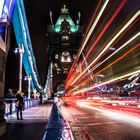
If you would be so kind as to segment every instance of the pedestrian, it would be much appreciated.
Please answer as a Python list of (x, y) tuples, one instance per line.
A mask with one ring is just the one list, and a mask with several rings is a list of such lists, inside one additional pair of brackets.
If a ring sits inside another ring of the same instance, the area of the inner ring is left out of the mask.
[(12, 89), (8, 89), (8, 93), (7, 97), (12, 98), (13, 97), (13, 93)]
[[(16, 95), (17, 101), (16, 100), (17, 114), (17, 120), (21, 119), (22, 120), (23, 120), (22, 111), (23, 109), (24, 111), (24, 104), (23, 93), (20, 91), (18, 91)], [(19, 116), (20, 113), (20, 118)]]

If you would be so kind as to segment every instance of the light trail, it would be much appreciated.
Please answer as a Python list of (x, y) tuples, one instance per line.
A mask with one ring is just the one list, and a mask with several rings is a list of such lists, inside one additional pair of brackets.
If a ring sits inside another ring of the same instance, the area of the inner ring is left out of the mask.
[(134, 24), (140, 20), (140, 17), (137, 17), (139, 18), (135, 18), (137, 19), (133, 21), (130, 25), (129, 27), (128, 25), (128, 28), (124, 30), (124, 32), (118, 37), (119, 38), (115, 40), (117, 41), (113, 41), (115, 42), (110, 46), (112, 47), (119, 41), (126, 32), (130, 30), (130, 29)]
[(79, 54), (78, 55), (79, 57), (82, 52), (88, 40), (93, 32), (93, 31), (95, 28), (98, 22), (106, 7), (109, 1), (110, 0), (106, 0), (104, 4), (96, 18), (95, 21), (92, 26), (84, 42)]
[[(84, 40), (83, 38), (82, 44), (80, 48), (82, 47), (88, 32), (91, 25), (95, 17), (97, 11), (100, 5), (101, 1), (102, 0), (100, 0), (98, 4), (92, 17), (87, 29), (85, 35), (84, 36)], [(67, 77), (65, 82), (66, 84), (72, 72), (72, 70), (76, 62), (76, 60), (80, 57), (77, 55), (76, 58), (73, 63)], [(80, 52), (76, 53), (78, 54)], [(77, 59), (77, 57), (78, 57), (78, 58)]]
[[(113, 56), (120, 51), (129, 44), (140, 36), (140, 32), (139, 32), (135, 35), (125, 43), (113, 53), (108, 57), (101, 62), (96, 64), (90, 71), (91, 72), (92, 72), (101, 65)], [(87, 73), (87, 75), (83, 76), (81, 80), (80, 81), (87, 76), (89, 73)], [(78, 80), (78, 82), (79, 82), (79, 81)], [(86, 82), (87, 82), (87, 81), (86, 80)]]
[[(123, 0), (122, 2), (117, 9), (113, 15), (109, 20), (105, 26), (104, 26), (103, 30), (102, 30), (97, 38), (88, 51), (85, 57), (87, 60), (87, 58), (93, 49), (101, 38), (106, 31), (114, 20), (122, 9), (127, 1), (128, 0)], [(84, 62), (83, 60), (82, 65)]]
[[(99, 72), (95, 73), (93, 77), (97, 76), (98, 74), (104, 71), (110, 67), (114, 64), (121, 60), (122, 59), (127, 55), (139, 47), (140, 47), (140, 44), (138, 44), (129, 50), (124, 54), (120, 57), (107, 66), (101, 70)], [(88, 82), (89, 78), (87, 79), (78, 85), (77, 84), (78, 87), (82, 85), (87, 82)], [(93, 88), (101, 86), (100, 84), (99, 86), (96, 86)], [(133, 36), (129, 41), (134, 38)], [(69, 92), (71, 92), (75, 89), (73, 89)], [(74, 94), (77, 94), (77, 92), (74, 92)], [(78, 91), (79, 94), (81, 91), (80, 89), (80, 92)], [(86, 92), (85, 90), (84, 92)], [(104, 84), (103, 83), (103, 85), (104, 85)], [(83, 92), (83, 91), (82, 90), (82, 92)]]
[(138, 10), (134, 16), (127, 22), (125, 26), (123, 26), (123, 27), (114, 37), (107, 45), (103, 50), (96, 58), (94, 61), (92, 61), (90, 65), (76, 78), (71, 84), (72, 85), (87, 71), (99, 58), (112, 44), (117, 38), (120, 34), (121, 35), (122, 32), (130, 25), (131, 25), (131, 24), (140, 14), (140, 10)]
[[(111, 18), (110, 18), (108, 22), (103, 29), (95, 41), (92, 45), (90, 49), (88, 51), (85, 57), (87, 59), (88, 56), (92, 50), (101, 38), (110, 25), (116, 17), (123, 7), (126, 2), (126, 0), (124, 0), (117, 9)], [(78, 80), (80, 76), (83, 75), (84, 72), (88, 70), (91, 65), (90, 65), (84, 70), (85, 71), (81, 73), (71, 84), (72, 86), (77, 80), (77, 78)], [(85, 61), (82, 61), (82, 66), (84, 62)]]
[(90, 68), (92, 64), (93, 65), (99, 58), (100, 56), (101, 58), (101, 56), (112, 44), (121, 34), (135, 19), (140, 15), (140, 10), (136, 13), (137, 14), (133, 16), (135, 17), (132, 17), (124, 27), (116, 34), (113, 38), (106, 46), (100, 54), (96, 57), (94, 61), (92, 61), (92, 62), (89, 66)]
[(131, 72), (127, 74), (120, 76), (110, 80), (97, 85), (92, 86), (87, 88), (85, 88), (81, 90), (74, 92), (72, 93), (75, 94), (82, 93), (93, 90), (94, 88), (107, 84), (114, 82), (127, 77), (131, 76), (135, 74), (138, 74), (140, 71), (140, 70), (136, 70), (136, 71)]
[[(71, 70), (72, 72), (73, 67), (76, 62), (77, 58), (78, 59), (84, 48), (92, 33), (96, 26), (98, 22), (106, 7), (109, 1), (110, 0), (106, 0), (101, 9), (94, 22), (91, 28), (90, 29), (89, 33), (88, 30), (90, 26), (89, 24), (88, 28), (86, 32), (87, 36), (85, 34), (86, 38), (82, 44), (80, 51), (77, 56), (74, 62), (73, 62), (70, 72)], [(91, 22), (93, 20), (96, 13), (99, 7), (101, 1), (100, 0), (95, 11), (95, 14), (94, 12)], [(68, 79), (70, 76), (71, 72), (68, 74)], [(68, 80), (67, 78), (66, 81)], [(87, 33), (88, 31), (88, 35)]]
[(119, 112), (119, 113), (116, 111), (112, 111), (108, 110), (95, 107), (85, 104), (87, 103), (82, 102), (78, 102), (77, 105), (81, 107), (84, 107), (89, 109), (98, 111), (102, 113), (103, 113), (103, 115), (111, 118), (112, 119), (122, 120), (126, 122), (126, 121), (130, 123), (131, 122), (132, 123), (133, 122), (137, 124), (140, 124), (140, 119), (137, 117), (131, 116), (133, 115), (129, 115), (126, 113), (125, 113), (121, 112), (123, 113)]
[(95, 66), (92, 70), (93, 71), (94, 70), (106, 61), (120, 51), (129, 44), (133, 41), (140, 36), (140, 32), (139, 32), (129, 40), (118, 49), (108, 57), (104, 60), (96, 65)]
[(96, 69), (98, 67), (110, 58), (120, 51), (129, 44), (133, 41), (140, 36), (140, 32), (139, 32), (129, 40), (118, 49), (108, 57), (97, 65), (94, 69)]
[(127, 55), (139, 47), (140, 47), (140, 44), (138, 44), (129, 50), (124, 54), (113, 62), (111, 63), (107, 66), (95, 74), (94, 73), (94, 77), (103, 71), (107, 69), (112, 66), (112, 65), (116, 63), (122, 59)]

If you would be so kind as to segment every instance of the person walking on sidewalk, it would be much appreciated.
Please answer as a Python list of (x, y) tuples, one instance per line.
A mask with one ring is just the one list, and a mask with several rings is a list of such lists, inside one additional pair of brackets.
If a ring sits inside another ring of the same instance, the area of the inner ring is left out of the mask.
[[(21, 91), (18, 91), (16, 95), (17, 101), (16, 100), (17, 114), (17, 120), (21, 119), (22, 120), (23, 120), (22, 111), (24, 109), (24, 105), (23, 94)], [(19, 116), (20, 113), (20, 118)]]

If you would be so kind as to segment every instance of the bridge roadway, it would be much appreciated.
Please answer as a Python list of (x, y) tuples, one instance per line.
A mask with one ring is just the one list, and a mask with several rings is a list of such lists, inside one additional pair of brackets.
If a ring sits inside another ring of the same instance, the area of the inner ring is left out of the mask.
[(56, 104), (52, 101), (43, 105), (39, 105), (35, 107), (28, 109), (24, 110), (23, 113), (23, 120), (17, 120), (16, 117), (16, 113), (6, 118), (7, 128), (7, 130), (5, 134), (0, 137), (0, 140), (58, 140), (62, 139), (62, 140), (66, 138), (67, 140), (71, 140), (72, 138), (69, 125), (67, 123), (63, 118)]
[(133, 106), (120, 106), (122, 105), (116, 106), (112, 106), (103, 104), (99, 105), (99, 103), (81, 100), (74, 102), (70, 101), (66, 104), (62, 101), (57, 105), (53, 102), (51, 102), (28, 109), (23, 112), (23, 116), (24, 120), (16, 120), (16, 114), (11, 115), (11, 116), (6, 118), (7, 126), (7, 133), (0, 137), (0, 140), (74, 140), (72, 139), (79, 140), (140, 140), (140, 134), (139, 132), (140, 128), (140, 109)]
[(71, 127), (71, 131), (73, 132), (74, 138), (76, 140), (140, 140), (140, 109), (133, 106), (120, 106), (122, 105), (116, 106), (112, 106), (108, 104), (105, 105), (105, 104), (97, 102), (85, 100), (79, 100), (69, 100), (65, 106), (63, 105), (60, 106), (61, 112), (64, 117), (69, 123)]

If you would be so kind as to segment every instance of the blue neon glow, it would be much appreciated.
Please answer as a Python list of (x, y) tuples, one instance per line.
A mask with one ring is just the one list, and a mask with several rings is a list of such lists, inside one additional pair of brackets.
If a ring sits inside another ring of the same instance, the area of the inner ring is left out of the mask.
[(8, 16), (9, 20), (11, 20), (13, 13), (14, 7), (15, 9), (16, 0), (5, 0), (5, 2), (3, 10), (3, 15), (1, 16), (5, 17)]
[(3, 35), (4, 34), (5, 26), (5, 25), (9, 24), (12, 18), (14, 9), (15, 8), (16, 0), (0, 0), (0, 21), (5, 24), (1, 25), (0, 26), (0, 31)]
[(0, 17), (1, 19), (2, 15), (4, 4), (4, 0), (0, 0)]
[(64, 20), (65, 20), (69, 23), (70, 27), (70, 31), (73, 32), (77, 32), (78, 30), (77, 26), (76, 26), (71, 18), (68, 14), (64, 15), (66, 14), (62, 14), (62, 16), (61, 14), (57, 21), (54, 27), (54, 31), (56, 32), (60, 32), (61, 30), (61, 25)]
[(16, 37), (17, 44), (23, 44), (24, 48), (23, 63), (26, 74), (27, 75), (31, 75), (32, 79), (31, 84), (32, 89), (34, 89), (36, 87), (39, 91), (43, 88), (40, 86), (40, 82), (37, 69), (36, 64), (32, 47), (32, 45), (28, 28), (28, 26), (25, 12), (23, 0), (19, 0), (17, 1), (16, 2), (16, 6), (14, 11), (13, 18), (12, 20)]

